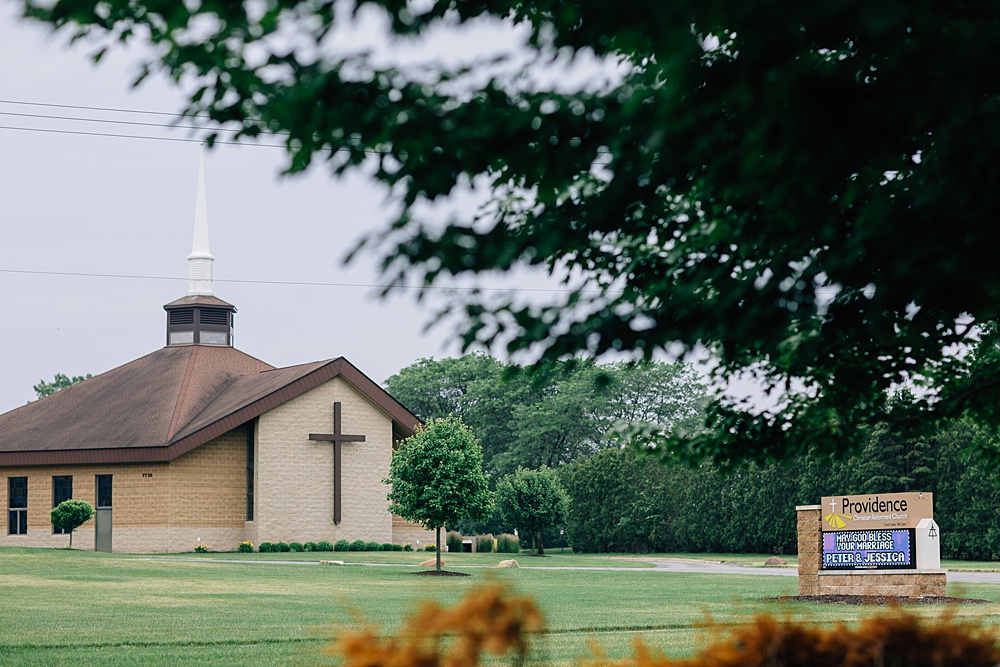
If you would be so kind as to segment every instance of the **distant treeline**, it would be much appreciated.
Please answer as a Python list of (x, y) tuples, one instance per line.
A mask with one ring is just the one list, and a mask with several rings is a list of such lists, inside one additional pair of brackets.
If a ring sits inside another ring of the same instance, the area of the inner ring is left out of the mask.
[(1000, 524), (997, 520), (1000, 492), (995, 466), (966, 452), (975, 443), (989, 443), (990, 433), (966, 419), (943, 425), (931, 436), (903, 442), (882, 426), (871, 429), (864, 449), (849, 458), (836, 461), (808, 457), (781, 465), (750, 465), (725, 473), (708, 464), (695, 469), (662, 465), (656, 460), (627, 449), (606, 450), (562, 468), (562, 478), (573, 501), (567, 533), (574, 550), (595, 552), (713, 552), (791, 554), (796, 550), (795, 505), (818, 504), (824, 495), (930, 491), (935, 494), (935, 518), (941, 528), (942, 558), (1000, 560)]
[[(571, 498), (570, 517), (563, 534), (546, 535), (545, 545), (559, 547), (566, 540), (577, 550), (593, 552), (738, 552), (789, 554), (796, 552), (795, 505), (818, 504), (824, 495), (932, 491), (935, 495), (935, 517), (942, 530), (942, 557), (1000, 560), (1000, 481), (996, 466), (967, 452), (1000, 452), (993, 433), (967, 419), (946, 423), (927, 437), (904, 440), (882, 425), (870, 428), (865, 446), (852, 456), (832, 461), (809, 456), (781, 464), (747, 465), (725, 472), (710, 464), (695, 468), (662, 465), (657, 459), (635, 453), (609, 436), (617, 422), (650, 422), (666, 429), (699, 428), (707, 392), (692, 369), (682, 364), (601, 364), (573, 361), (527, 370), (478, 353), (457, 358), (419, 361), (386, 380), (387, 390), (424, 420), (454, 414), (468, 424), (483, 446), (485, 467), (492, 484), (519, 468), (537, 469), (543, 465), (556, 469)], [(450, 527), (468, 535), (513, 532), (497, 515), (491, 521)]]

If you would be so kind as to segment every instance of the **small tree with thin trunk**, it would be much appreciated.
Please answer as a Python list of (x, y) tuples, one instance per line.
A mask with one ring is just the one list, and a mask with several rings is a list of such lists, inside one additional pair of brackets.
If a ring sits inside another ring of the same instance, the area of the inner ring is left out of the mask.
[(482, 451), (478, 441), (465, 424), (456, 416), (430, 422), (400, 444), (391, 461), (389, 477), (383, 482), (392, 486), (388, 496), (391, 512), (436, 531), (437, 558), (436, 569), (441, 572), (441, 530), (447, 524), (465, 520), (476, 521), (486, 519), (492, 510), (492, 495), (488, 488), (488, 481), (483, 469)]
[(543, 538), (544, 531), (563, 525), (567, 518), (569, 503), (568, 496), (554, 470), (543, 465), (539, 470), (530, 470), (519, 467), (515, 473), (501, 478), (497, 485), (497, 503), (502, 517), (508, 524), (534, 536), (537, 554), (544, 555)]
[(72, 548), (72, 539), (74, 530), (93, 517), (95, 509), (88, 503), (81, 500), (66, 500), (51, 510), (50, 517), (52, 524), (59, 529), (70, 532), (69, 548)]

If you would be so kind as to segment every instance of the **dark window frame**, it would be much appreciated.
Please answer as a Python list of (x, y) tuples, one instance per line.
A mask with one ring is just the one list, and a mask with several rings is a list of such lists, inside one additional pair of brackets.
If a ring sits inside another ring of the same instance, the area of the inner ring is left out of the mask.
[[(53, 508), (57, 507), (63, 501), (72, 499), (73, 495), (73, 475), (54, 475), (52, 478), (52, 486)], [(69, 532), (57, 527), (53, 525), (53, 534), (68, 534)]]
[[(27, 534), (28, 488), (28, 477), (8, 477), (8, 535), (22, 535)], [(19, 494), (15, 497), (15, 487), (20, 487), (23, 483), (23, 495)]]
[(254, 434), (255, 436), (255, 420), (247, 421), (246, 436), (246, 521), (254, 521), (254, 487), (255, 465)]
[[(100, 474), (95, 476), (95, 492), (96, 508), (113, 508), (113, 474)], [(107, 486), (106, 493), (102, 489), (102, 481), (106, 482)]]

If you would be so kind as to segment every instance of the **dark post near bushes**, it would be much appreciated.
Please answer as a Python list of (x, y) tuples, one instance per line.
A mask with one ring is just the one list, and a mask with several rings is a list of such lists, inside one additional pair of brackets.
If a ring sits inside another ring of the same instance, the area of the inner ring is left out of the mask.
[(69, 548), (72, 548), (72, 539), (74, 530), (93, 517), (94, 509), (89, 503), (79, 500), (66, 500), (50, 511), (50, 519), (53, 525), (61, 530), (68, 531), (70, 536)]

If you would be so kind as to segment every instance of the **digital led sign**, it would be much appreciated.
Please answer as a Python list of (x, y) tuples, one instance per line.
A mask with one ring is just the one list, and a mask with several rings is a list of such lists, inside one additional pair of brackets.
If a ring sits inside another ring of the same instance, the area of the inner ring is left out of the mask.
[(916, 564), (914, 548), (915, 529), (898, 529), (894, 530), (846, 530), (822, 533), (822, 570), (891, 569), (916, 569)]

